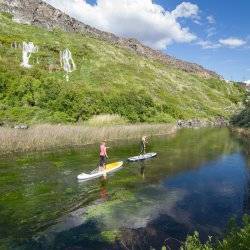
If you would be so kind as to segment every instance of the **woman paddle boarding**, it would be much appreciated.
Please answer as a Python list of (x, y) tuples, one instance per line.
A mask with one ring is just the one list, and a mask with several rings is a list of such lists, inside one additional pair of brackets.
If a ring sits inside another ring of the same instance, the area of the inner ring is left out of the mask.
[(106, 161), (108, 157), (107, 152), (108, 147), (106, 147), (106, 140), (104, 140), (100, 145), (100, 157), (99, 170), (100, 172), (105, 170), (106, 168)]
[(147, 136), (143, 135), (145, 136), (142, 136), (140, 144), (141, 152), (140, 150), (140, 155), (145, 154), (146, 154), (146, 145), (148, 142), (147, 140)]

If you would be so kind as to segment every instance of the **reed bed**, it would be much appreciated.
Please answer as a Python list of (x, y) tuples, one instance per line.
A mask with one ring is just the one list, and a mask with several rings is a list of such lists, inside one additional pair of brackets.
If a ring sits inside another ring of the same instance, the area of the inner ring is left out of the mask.
[(25, 130), (21, 130), (9, 128), (0, 128), (0, 154), (6, 154), (16, 152), (24, 152), (48, 150), (59, 148), (82, 146), (99, 142), (106, 138), (109, 141), (120, 139), (128, 139), (140, 137), (145, 134), (147, 135), (172, 134), (177, 130), (175, 125), (164, 124), (154, 125), (148, 124), (126, 125), (113, 126), (95, 127), (84, 125), (54, 125), (46, 124), (44, 125), (37, 125)]

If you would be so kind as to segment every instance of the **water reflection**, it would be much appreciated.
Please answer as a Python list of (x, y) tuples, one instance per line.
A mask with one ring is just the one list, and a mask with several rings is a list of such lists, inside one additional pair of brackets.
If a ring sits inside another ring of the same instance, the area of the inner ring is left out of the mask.
[[(84, 149), (40, 154), (21, 155), (0, 161), (0, 247), (13, 248), (20, 246), (29, 249), (32, 243), (35, 248), (68, 248), (85, 246), (81, 249), (113, 249), (118, 245), (118, 249), (123, 249), (124, 245), (131, 249), (147, 249), (151, 246), (160, 247), (166, 240), (176, 247), (178, 241), (183, 239), (194, 230), (199, 230), (203, 238), (210, 234), (220, 237), (230, 217), (234, 215), (239, 217), (245, 212), (249, 212), (249, 157), (249, 144), (233, 138), (227, 129), (202, 129), (200, 130), (183, 130), (173, 137), (152, 138), (149, 150), (157, 152), (159, 157), (151, 160), (126, 165), (121, 171), (109, 176), (107, 180), (103, 178), (83, 183), (78, 183), (76, 177), (79, 173), (91, 171), (96, 168), (97, 146), (92, 146)], [(112, 161), (118, 161), (132, 155), (139, 150), (137, 141), (118, 142), (113, 143), (110, 155)], [(113, 243), (118, 234), (122, 241)]]
[(107, 176), (102, 176), (100, 179), (100, 197), (103, 201), (108, 200), (108, 196), (107, 183)]
[(146, 166), (145, 165), (145, 161), (141, 161), (140, 164), (140, 172), (143, 179), (145, 179), (145, 170)]
[[(220, 237), (224, 231), (229, 219), (234, 215), (241, 217), (246, 211), (245, 207), (249, 205), (249, 201), (244, 200), (248, 194), (245, 189), (245, 185), (250, 182), (246, 177), (244, 156), (239, 153), (223, 157), (203, 166), (199, 169), (182, 173), (174, 177), (166, 178), (158, 187), (154, 187), (154, 192), (143, 189), (140, 194), (140, 198), (147, 202), (153, 197), (153, 202), (149, 203), (140, 221), (142, 224), (138, 227), (130, 223), (133, 229), (126, 228), (123, 235), (123, 240), (128, 248), (141, 249), (148, 249), (151, 245), (155, 248), (160, 248), (166, 239), (170, 240), (173, 250), (179, 246), (178, 241), (185, 240), (186, 234), (191, 233), (195, 230), (199, 231), (203, 240), (207, 240), (207, 235), (212, 235), (215, 237)], [(132, 221), (141, 216), (140, 212), (133, 210)], [(158, 193), (165, 194), (159, 196)]]

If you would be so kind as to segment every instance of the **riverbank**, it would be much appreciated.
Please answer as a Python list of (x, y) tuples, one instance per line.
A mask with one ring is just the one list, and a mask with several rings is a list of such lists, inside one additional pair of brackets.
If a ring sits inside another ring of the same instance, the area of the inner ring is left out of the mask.
[(5, 127), (0, 127), (0, 155), (15, 153), (50, 150), (64, 148), (85, 146), (86, 145), (97, 143), (104, 139), (111, 141), (121, 139), (128, 139), (139, 138), (143, 135), (153, 136), (154, 135), (163, 135), (174, 134), (178, 129), (185, 128), (194, 128), (220, 126), (226, 126), (227, 122), (222, 119), (218, 119), (213, 121), (192, 119), (194, 120), (183, 121), (179, 121), (175, 124), (134, 124), (95, 126), (86, 124), (80, 125), (49, 125), (51, 124), (35, 125), (30, 127), (26, 126), (16, 126), (15, 128)]

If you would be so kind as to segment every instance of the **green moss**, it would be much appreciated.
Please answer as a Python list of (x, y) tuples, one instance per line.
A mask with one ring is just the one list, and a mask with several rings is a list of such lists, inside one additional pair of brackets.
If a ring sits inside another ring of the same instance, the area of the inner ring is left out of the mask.
[(91, 207), (87, 210), (86, 214), (87, 214), (86, 218), (89, 219), (96, 219), (99, 217), (107, 216), (108, 215), (114, 211), (112, 210), (116, 207), (123, 206), (124, 202), (130, 201), (130, 202), (135, 199), (135, 198), (132, 192), (129, 191), (124, 189), (123, 189), (116, 191), (112, 196), (112, 198), (106, 202), (100, 204), (94, 207), (94, 210), (93, 207)]
[(101, 233), (101, 237), (104, 241), (112, 243), (113, 242), (117, 239), (119, 238), (120, 234), (120, 232), (115, 230), (111, 231), (113, 230), (109, 230), (105, 231), (102, 231)]

